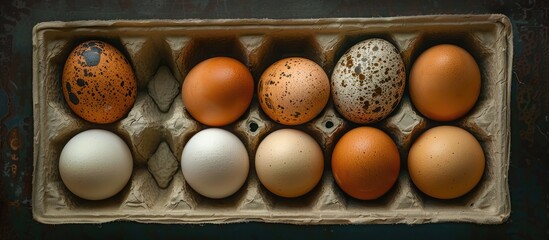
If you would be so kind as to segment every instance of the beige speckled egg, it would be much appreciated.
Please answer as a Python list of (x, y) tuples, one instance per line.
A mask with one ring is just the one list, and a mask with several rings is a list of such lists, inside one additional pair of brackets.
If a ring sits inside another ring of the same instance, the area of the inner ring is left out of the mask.
[(298, 125), (310, 121), (320, 113), (328, 102), (330, 94), (330, 85), (328, 77), (322, 68), (314, 62), (308, 59), (297, 57), (281, 59), (270, 66), (265, 70), (260, 78), (258, 85), (258, 98), (263, 111), (272, 119), (279, 123), (289, 125)]
[(137, 86), (136, 79), (131, 66), (129, 62), (120, 51), (110, 44), (100, 41), (92, 40), (80, 44), (69, 54), (64, 67), (62, 78), (62, 88), (67, 104), (77, 115), (90, 122), (104, 124), (114, 122), (124, 117), (132, 108), (136, 99), (137, 93)]
[(402, 98), (405, 85), (405, 70), (403, 61), (396, 47), (386, 40), (376, 38), (363, 41), (353, 46), (340, 58), (335, 67), (332, 76), (332, 92), (334, 103), (338, 111), (347, 119), (356, 123), (373, 123), (381, 120), (390, 114), (396, 107)]

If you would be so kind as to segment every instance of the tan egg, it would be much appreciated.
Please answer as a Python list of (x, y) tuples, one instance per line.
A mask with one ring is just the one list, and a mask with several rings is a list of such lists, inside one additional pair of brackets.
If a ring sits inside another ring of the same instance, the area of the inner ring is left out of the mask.
[(137, 86), (136, 79), (130, 64), (123, 54), (114, 47), (104, 42), (98, 41), (87, 41), (77, 46), (69, 55), (65, 64), (62, 76), (62, 88), (65, 99), (70, 108), (79, 116), (88, 121), (95, 123), (112, 123), (124, 117), (132, 108), (136, 98), (137, 92)]
[(483, 150), (480, 144), (475, 137), (465, 130), (454, 126), (440, 126), (428, 130), (419, 137), (413, 144), (409, 152), (408, 159), (408, 168), (409, 174), (413, 182), (421, 191), (430, 196), (441, 199), (450, 199), (459, 197), (465, 194), (474, 188), (478, 183), (482, 177), (485, 166), (485, 159)]
[(403, 95), (406, 79), (404, 65), (403, 61), (396, 47), (386, 40), (374, 38), (363, 41), (351, 47), (339, 60), (334, 68), (332, 75), (332, 94), (335, 105), (338, 111), (347, 119), (353, 122), (362, 124), (376, 122), (381, 120), (388, 116), (397, 106)]
[(272, 119), (279, 123), (290, 125), (297, 125), (305, 123), (311, 120), (321, 112), (327, 103), (330, 95), (330, 85), (328, 77), (324, 71), (319, 65), (312, 61), (304, 58), (295, 57), (280, 60), (268, 67), (263, 73), (258, 84), (258, 98), (263, 111)]
[(277, 195), (290, 198), (301, 196), (312, 190), (318, 183), (322, 176), (324, 165), (324, 159), (322, 150), (316, 141), (309, 135), (301, 131), (293, 129), (282, 129), (269, 134), (259, 145), (256, 153), (255, 162), (255, 166), (258, 177), (261, 183), (271, 192)]
[(431, 119), (439, 121), (449, 121), (454, 120), (463, 116), (473, 108), (480, 94), (481, 82), (481, 77), (479, 68), (474, 58), (465, 50), (457, 46), (448, 44), (442, 44), (430, 48), (421, 54), (414, 63), (411, 69), (409, 81), (410, 96), (414, 105), (422, 114)]

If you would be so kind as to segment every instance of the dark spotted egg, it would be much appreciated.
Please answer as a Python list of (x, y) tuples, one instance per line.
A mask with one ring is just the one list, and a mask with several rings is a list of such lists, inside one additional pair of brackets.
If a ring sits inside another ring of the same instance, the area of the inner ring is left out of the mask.
[(390, 114), (396, 107), (402, 98), (405, 86), (405, 70), (403, 61), (396, 47), (386, 40), (374, 38), (366, 40), (353, 46), (340, 58), (335, 67), (332, 76), (332, 92), (334, 103), (338, 111), (347, 119), (353, 122), (362, 124), (380, 121)]
[(62, 86), (64, 97), (69, 106), (77, 115), (90, 122), (103, 124), (115, 122), (125, 116), (132, 107), (136, 99), (137, 89), (136, 79), (130, 64), (121, 52), (111, 45), (101, 41), (94, 40), (85, 42), (79, 45), (71, 52), (66, 61), (63, 72), (62, 79)]

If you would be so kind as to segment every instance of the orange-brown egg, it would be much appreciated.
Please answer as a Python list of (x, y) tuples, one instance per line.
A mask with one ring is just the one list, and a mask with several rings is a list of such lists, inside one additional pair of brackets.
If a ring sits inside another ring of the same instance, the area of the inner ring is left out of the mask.
[(481, 85), (481, 77), (479, 68), (474, 58), (465, 50), (457, 46), (449, 44), (442, 44), (430, 48), (421, 54), (414, 63), (411, 69), (409, 80), (410, 97), (414, 105), (422, 114), (431, 119), (439, 121), (449, 121), (454, 120), (463, 116), (473, 107), (479, 97)]
[(248, 68), (243, 64), (235, 59), (227, 57), (215, 57), (203, 61), (191, 69), (185, 78), (182, 87), (182, 99), (186, 109), (197, 121), (210, 126), (223, 126), (231, 123), (238, 119), (248, 108), (252, 99), (254, 90), (254, 85), (253, 78)]
[(130, 64), (121, 52), (111, 45), (101, 41), (87, 41), (77, 46), (70, 54), (66, 61), (63, 72), (62, 79), (62, 88), (65, 99), (70, 108), (79, 116), (88, 121), (102, 124), (115, 122), (125, 116), (133, 106), (136, 98), (137, 90), (137, 86), (136, 79)]
[(266, 69), (260, 78), (258, 85), (258, 98), (263, 111), (272, 119), (279, 123), (290, 125), (295, 125), (302, 124), (311, 120), (321, 112), (327, 103), (330, 95), (330, 85), (328, 77), (322, 68), (317, 64), (309, 59), (297, 57), (292, 57), (277, 61)]
[(370, 200), (378, 198), (388, 192), (397, 180), (400, 169), (400, 157), (398, 149), (395, 143), (387, 134), (380, 130), (372, 127), (358, 127), (348, 132), (337, 142), (332, 155), (332, 171), (337, 184), (346, 193), (355, 198), (363, 200)]

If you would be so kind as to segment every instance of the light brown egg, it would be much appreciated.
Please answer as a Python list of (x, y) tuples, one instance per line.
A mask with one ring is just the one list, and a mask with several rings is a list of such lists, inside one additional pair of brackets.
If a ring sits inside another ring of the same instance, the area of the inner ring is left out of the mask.
[(330, 85), (328, 77), (322, 68), (314, 62), (308, 59), (297, 57), (293, 57), (280, 60), (271, 65), (263, 73), (258, 84), (258, 98), (263, 111), (272, 119), (279, 123), (290, 125), (297, 125), (305, 123), (311, 120), (321, 112), (327, 103), (330, 95)]
[(463, 116), (473, 108), (480, 94), (481, 82), (481, 77), (479, 68), (474, 58), (465, 50), (457, 46), (448, 44), (442, 44), (430, 48), (421, 54), (414, 63), (411, 69), (409, 81), (410, 96), (414, 105), (422, 114), (431, 119), (439, 121), (449, 121), (454, 120)]
[(413, 144), (409, 152), (408, 159), (408, 168), (409, 174), (413, 182), (421, 191), (430, 196), (441, 199), (450, 199), (459, 197), (465, 194), (474, 188), (480, 180), (483, 174), (485, 166), (485, 159), (483, 150), (480, 144), (473, 135), (463, 129), (453, 126), (440, 126), (428, 130), (419, 137)]
[(254, 90), (254, 83), (253, 78), (248, 68), (243, 64), (235, 59), (227, 57), (214, 57), (201, 62), (190, 70), (185, 79), (182, 86), (182, 99), (186, 109), (195, 119), (204, 124), (211, 126), (223, 126), (231, 123), (237, 120), (248, 108), (252, 99)]
[(262, 184), (271, 192), (280, 196), (290, 198), (302, 196), (313, 189), (318, 183), (322, 176), (324, 165), (324, 159), (322, 150), (318, 143), (311, 136), (304, 132), (293, 129), (281, 129), (269, 134), (258, 146), (255, 158), (255, 166), (258, 178)]
[(403, 61), (396, 47), (389, 42), (383, 39), (374, 38), (363, 41), (351, 47), (339, 60), (334, 68), (332, 75), (332, 92), (334, 103), (338, 111), (347, 119), (353, 122), (362, 124), (376, 122), (381, 120), (388, 116), (398, 105), (403, 95), (406, 79), (404, 65)]
[(391, 189), (398, 177), (400, 169), (400, 156), (397, 146), (389, 135), (378, 129), (371, 127), (360, 127), (347, 132), (337, 143), (332, 154), (332, 171), (337, 184), (346, 193), (355, 198), (363, 200), (370, 200), (378, 198)]
[(136, 79), (130, 64), (121, 52), (111, 45), (101, 41), (87, 41), (77, 46), (69, 55), (65, 64), (62, 76), (62, 90), (66, 101), (69, 106), (77, 115), (90, 122), (103, 124), (115, 122), (125, 116), (133, 106), (137, 93), (137, 86)]

